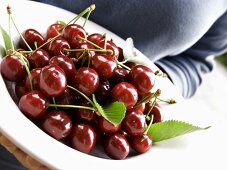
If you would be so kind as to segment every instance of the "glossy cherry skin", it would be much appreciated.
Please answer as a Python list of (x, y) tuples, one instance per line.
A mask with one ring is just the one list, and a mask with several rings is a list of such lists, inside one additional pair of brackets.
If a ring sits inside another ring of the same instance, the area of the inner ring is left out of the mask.
[(96, 91), (95, 90), (95, 95), (99, 103), (100, 102), (102, 104), (104, 104), (108, 102), (110, 94), (111, 89), (110, 88), (110, 82), (109, 84), (108, 80), (107, 80), (100, 82), (100, 83)]
[(15, 82), (20, 81), (21, 81), (26, 74), (25, 66), (23, 62), (16, 56), (10, 55), (8, 55), (4, 57), (1, 62), (1, 73), (3, 77), (7, 80)]
[(53, 24), (52, 24), (48, 27), (46, 35), (47, 39), (57, 37), (55, 36), (60, 35), (62, 30), (63, 30), (64, 27), (65, 26), (59, 23), (55, 23)]
[(30, 118), (35, 119), (37, 119), (43, 116), (45, 113), (48, 106), (48, 99), (39, 91), (35, 90), (30, 92), (29, 92), (22, 96), (19, 101), (19, 107), (22, 112), (27, 116)]
[[(106, 48), (107, 50), (111, 50), (112, 52), (111, 56), (115, 59), (118, 59), (119, 55), (119, 49), (113, 41), (107, 41), (106, 44)], [(102, 41), (100, 41), (98, 45), (103, 48), (104, 48), (105, 40), (104, 38)]]
[[(163, 118), (161, 112), (161, 107), (159, 105), (155, 104), (152, 109), (150, 114), (149, 114), (151, 118), (151, 115), (153, 115), (153, 122), (151, 123), (156, 123), (161, 122)], [(147, 115), (147, 113), (150, 109), (152, 106), (152, 104), (148, 103), (147, 103), (145, 108), (145, 112)]]
[(16, 82), (15, 87), (15, 91), (16, 95), (18, 98), (19, 99), (25, 94), (28, 92), (28, 91), (25, 86), (24, 80), (23, 80), (19, 82)]
[(123, 130), (127, 131), (125, 132), (132, 136), (141, 135), (143, 134), (145, 130), (146, 124), (145, 116), (143, 114), (139, 114), (136, 112), (131, 112), (127, 114), (123, 120), (122, 124)]
[(35, 50), (34, 52), (27, 56), (28, 61), (29, 61), (31, 69), (32, 68), (41, 68), (49, 64), (50, 55), (44, 50), (42, 49), (37, 49), (39, 50)]
[(124, 103), (126, 107), (126, 109), (129, 109), (133, 107), (137, 102), (138, 98), (138, 94), (136, 88), (131, 84), (126, 82), (122, 82), (118, 84), (113, 87), (111, 91), (111, 97), (112, 101), (119, 101)]
[[(36, 68), (30, 71), (32, 78), (33, 91), (34, 90), (39, 90), (39, 81), (41, 70), (41, 68)], [(27, 90), (27, 91), (31, 91), (31, 86), (30, 81), (28, 75), (25, 77), (25, 86)]]
[(139, 93), (147, 93), (151, 90), (154, 85), (155, 79), (155, 75), (153, 71), (149, 68), (145, 66), (141, 65), (133, 66), (129, 74), (130, 81), (137, 89)]
[(116, 126), (105, 119), (104, 117), (100, 116), (98, 119), (98, 125), (101, 130), (106, 133), (114, 133), (118, 131), (120, 129), (121, 125), (122, 124), (119, 124)]
[(80, 43), (84, 42), (84, 41), (77, 38), (76, 36), (81, 36), (79, 37), (85, 38), (86, 36), (86, 32), (83, 28), (83, 27), (77, 24), (71, 24), (67, 26), (66, 26), (62, 33), (63, 34), (63, 38), (66, 39), (73, 48), (77, 48)]
[(94, 34), (90, 34), (87, 38), (87, 40), (88, 40), (92, 42), (97, 45), (101, 42), (100, 41), (104, 40), (105, 38), (102, 34), (96, 33), (92, 33)]
[(109, 80), (112, 86), (117, 84), (121, 82), (127, 82), (128, 80), (129, 71), (123, 68), (116, 68), (114, 71), (113, 75), (111, 76)]
[(76, 116), (77, 120), (84, 122), (90, 122), (90, 123), (94, 122), (97, 118), (98, 117), (95, 111), (86, 109), (78, 109), (76, 113)]
[(87, 96), (89, 96), (94, 93), (97, 88), (98, 88), (99, 84), (99, 77), (97, 73), (94, 69), (90, 68), (89, 68), (82, 67), (78, 69), (72, 78), (72, 83), (73, 87), (74, 87), (79, 90)]
[(59, 66), (55, 65), (50, 65), (43, 67), (40, 74), (39, 85), (41, 92), (45, 95), (49, 97), (54, 97), (59, 96), (63, 94), (67, 86), (67, 81), (66, 76), (64, 72)]
[(144, 153), (146, 152), (151, 148), (152, 144), (152, 139), (150, 135), (148, 134), (145, 134), (141, 135), (135, 136), (130, 139), (130, 146), (138, 153)]
[(51, 56), (64, 55), (68, 56), (69, 54), (69, 52), (63, 50), (68, 49), (70, 49), (70, 45), (69, 44), (65, 39), (61, 38), (58, 38), (54, 40), (47, 44), (46, 47), (47, 50)]
[(55, 97), (55, 100), (56, 104), (68, 105), (72, 105), (74, 101), (74, 94), (72, 90), (68, 88), (66, 88), (63, 93), (62, 95)]
[(73, 75), (74, 73), (75, 75), (76, 69), (76, 68), (72, 60), (66, 56), (62, 55), (57, 55), (59, 56), (55, 56), (50, 59), (49, 64), (56, 65), (57, 65), (63, 69), (65, 73), (68, 80), (70, 80)]
[(41, 122), (42, 129), (46, 132), (51, 136), (58, 140), (64, 139), (66, 137), (70, 134), (72, 127), (72, 122), (70, 117), (64, 111), (60, 110), (54, 110), (47, 112), (43, 118), (42, 119), (42, 124)]
[(91, 125), (82, 123), (78, 123), (80, 124), (75, 124), (72, 129), (71, 136), (70, 134), (71, 139), (71, 143), (73, 148), (84, 153), (90, 153), (92, 151), (96, 144), (97, 139), (97, 135), (94, 129)]
[(107, 138), (104, 142), (104, 148), (105, 152), (110, 158), (114, 159), (121, 160), (127, 157), (129, 153), (129, 144), (127, 140), (123, 134), (119, 133), (115, 133), (107, 137)]
[(97, 72), (100, 77), (100, 78), (105, 79), (103, 80), (110, 78), (114, 73), (115, 68), (116, 70), (117, 64), (115, 60), (112, 56), (103, 54), (100, 54), (96, 53), (92, 58), (92, 65), (91, 63), (92, 68), (94, 68)]
[[(34, 50), (36, 49), (35, 44), (36, 43), (37, 43), (37, 47), (41, 46), (45, 41), (44, 37), (36, 30), (34, 29), (29, 29), (25, 30), (22, 34), (22, 35), (30, 47)], [(19, 41), (19, 46), (24, 49), (29, 50), (28, 48), (22, 39), (21, 37)]]

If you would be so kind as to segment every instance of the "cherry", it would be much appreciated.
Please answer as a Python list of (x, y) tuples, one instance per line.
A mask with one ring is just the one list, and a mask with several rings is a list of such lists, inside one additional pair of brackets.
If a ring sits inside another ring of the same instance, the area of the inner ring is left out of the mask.
[[(32, 49), (35, 50), (36, 48), (37, 47), (38, 47), (42, 45), (45, 41), (43, 36), (37, 31), (34, 29), (29, 29), (25, 30), (22, 34), (22, 36), (23, 36), (25, 40)], [(29, 50), (30, 50), (27, 46), (22, 39), (21, 37), (19, 41), (19, 46), (24, 49)], [(36, 45), (34, 44), (37, 44), (37, 46)]]
[(123, 68), (116, 68), (114, 71), (113, 76), (112, 74), (112, 78), (111, 76), (109, 80), (111, 84), (111, 85), (115, 85), (121, 82), (127, 82), (128, 80), (129, 71)]
[(104, 40), (105, 38), (105, 36), (101, 34), (97, 33), (92, 33), (94, 34), (91, 34), (87, 37), (87, 41), (88, 40), (92, 42), (97, 45), (101, 42), (100, 41)]
[(122, 82), (120, 83), (116, 85), (115, 85), (111, 91), (111, 97), (112, 101), (120, 101), (124, 103), (126, 107), (126, 109), (129, 109), (133, 107), (137, 102), (138, 98), (138, 94), (136, 88), (131, 84), (126, 82)]
[[(159, 105), (157, 104), (155, 104), (152, 109), (150, 114), (148, 115), (153, 115), (153, 122), (151, 123), (156, 123), (161, 122), (163, 118), (162, 119), (161, 109)], [(152, 106), (152, 104), (151, 103), (147, 103), (145, 107), (145, 114), (147, 114), (147, 113), (150, 109)]]
[(79, 44), (83, 42), (83, 40), (80, 40), (76, 37), (79, 36), (83, 38), (87, 37), (86, 36), (86, 33), (82, 26), (81, 26), (77, 24), (69, 24), (71, 25), (67, 25), (64, 29), (62, 33), (64, 39), (66, 39), (73, 48), (77, 48)]
[(139, 93), (148, 93), (152, 88), (154, 86), (155, 76), (154, 72), (149, 68), (145, 66), (141, 65), (137, 65), (133, 67), (132, 68), (129, 74), (130, 81), (137, 89)]
[[(111, 50), (112, 52), (111, 56), (115, 59), (118, 59), (119, 55), (119, 49), (113, 41), (107, 41), (106, 44), (106, 48), (107, 50)], [(105, 39), (104, 39), (100, 41), (98, 45), (99, 46), (103, 48), (104, 48), (105, 43)]]
[(19, 99), (26, 93), (28, 92), (25, 86), (24, 80), (21, 81), (17, 82), (16, 81), (15, 87), (15, 91), (16, 95), (18, 98)]
[(42, 121), (41, 125), (45, 132), (46, 132), (51, 136), (58, 140), (62, 139), (66, 137), (70, 134), (72, 128), (72, 124), (71, 119), (64, 111), (60, 110), (54, 110), (47, 112), (43, 118), (42, 117)]
[(136, 112), (140, 112), (143, 113), (145, 111), (146, 105), (145, 103), (142, 103), (140, 104), (135, 108), (132, 109)]
[(47, 65), (48, 65), (50, 57), (48, 53), (44, 50), (42, 49), (38, 49), (36, 50), (29, 55), (27, 57), (28, 60), (31, 68), (41, 68)]
[(44, 67), (43, 67), (40, 74), (39, 86), (42, 93), (49, 97), (54, 97), (59, 96), (63, 94), (67, 86), (67, 81), (66, 76), (64, 72), (59, 66), (55, 65), (49, 65)]
[(56, 38), (58, 39), (55, 39), (47, 44), (46, 47), (47, 51), (49, 52), (51, 56), (64, 55), (68, 56), (69, 54), (69, 52), (63, 50), (68, 49), (70, 49), (70, 45), (69, 44), (65, 39), (61, 38)]
[(33, 119), (37, 119), (41, 117), (45, 114), (47, 107), (48, 103), (48, 99), (39, 91), (35, 90), (30, 92), (29, 92), (22, 96), (19, 101), (19, 107), (22, 112), (27, 116)]
[(65, 73), (68, 80), (70, 80), (73, 75), (74, 73), (75, 75), (76, 68), (72, 60), (66, 56), (62, 55), (57, 55), (59, 56), (55, 56), (50, 59), (49, 64), (56, 65), (57, 65), (63, 69)]
[(98, 87), (96, 91), (95, 90), (95, 95), (98, 101), (103, 104), (107, 103), (109, 98), (111, 89), (110, 88), (110, 84), (108, 80), (105, 80), (101, 82)]
[(115, 60), (112, 56), (108, 55), (100, 54), (96, 53), (92, 58), (92, 68), (94, 68), (102, 79), (107, 79), (111, 77), (114, 73), (115, 68), (116, 70), (117, 64)]
[(145, 116), (142, 114), (138, 114), (137, 112), (131, 111), (133, 112), (128, 113), (123, 120), (122, 125), (123, 128), (126, 132), (127, 133), (132, 136), (141, 135), (144, 133), (146, 125)]
[(67, 105), (72, 105), (74, 101), (74, 94), (71, 89), (67, 88), (66, 88), (63, 93), (62, 95), (55, 97), (55, 102), (56, 104)]
[(96, 132), (95, 132), (94, 128), (90, 125), (82, 123), (78, 123), (80, 124), (75, 124), (72, 129), (71, 135), (71, 143), (73, 148), (84, 153), (90, 153), (92, 151), (96, 144), (97, 138)]
[[(39, 89), (39, 80), (40, 76), (39, 78), (41, 72), (41, 68), (36, 68), (32, 70), (31, 69), (30, 73), (32, 77), (32, 82), (33, 90), (40, 90)], [(32, 90), (31, 87), (30, 80), (28, 76), (28, 74), (25, 78), (25, 86), (28, 91), (31, 91)]]
[(17, 56), (12, 55), (8, 55), (4, 57), (1, 62), (1, 73), (4, 78), (10, 81), (15, 81), (13, 82), (21, 81), (25, 75), (26, 73), (25, 65), (24, 65), (23, 61), (18, 58)]
[[(95, 111), (86, 109), (84, 109), (80, 108), (82, 109), (77, 109), (76, 114), (76, 119), (83, 122), (90, 122), (90, 123), (94, 122), (97, 118), (98, 117)], [(91, 104), (90, 103), (86, 101), (87, 102), (80, 102), (80, 104), (78, 105), (83, 106), (91, 106)]]
[(132, 137), (129, 141), (130, 142), (130, 146), (137, 152), (140, 153), (144, 153), (146, 152), (151, 148), (152, 144), (152, 140), (150, 134), (142, 134), (144, 135), (140, 135)]
[(79, 90), (87, 96), (89, 96), (94, 93), (97, 88), (98, 88), (99, 84), (99, 77), (97, 73), (94, 69), (90, 68), (88, 68), (82, 67), (78, 69), (72, 78), (72, 83), (73, 87), (74, 87), (78, 90)]
[(129, 144), (127, 140), (123, 134), (119, 133), (115, 133), (107, 137), (107, 138), (104, 143), (104, 148), (105, 152), (110, 158), (114, 159), (121, 160), (127, 157), (129, 153)]
[(106, 133), (114, 133), (118, 131), (120, 129), (121, 125), (122, 124), (118, 124), (116, 127), (115, 125), (111, 123), (103, 117), (99, 117), (98, 121), (98, 125), (101, 130)]
[(52, 24), (48, 27), (46, 35), (47, 39), (56, 37), (57, 35), (61, 34), (61, 30), (62, 31), (64, 27), (65, 26), (59, 23), (55, 23), (53, 24)]

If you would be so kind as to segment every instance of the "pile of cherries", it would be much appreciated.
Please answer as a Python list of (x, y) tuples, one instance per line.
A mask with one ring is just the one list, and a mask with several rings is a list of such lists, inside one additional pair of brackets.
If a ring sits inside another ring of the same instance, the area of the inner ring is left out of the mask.
[[(149, 124), (162, 121), (160, 106), (151, 100), (155, 94), (150, 92), (154, 84), (155, 78), (155, 74), (149, 67), (128, 62), (124, 62), (124, 58), (122, 48), (118, 47), (112, 40), (107, 40), (106, 36), (98, 33), (88, 34), (82, 26), (74, 23), (66, 25), (59, 23), (54, 23), (48, 27), (45, 37), (35, 29), (28, 29), (23, 32), (19, 42), (19, 48), (16, 50), (11, 49), (1, 62), (1, 73), (4, 79), (15, 83), (15, 92), (19, 100), (19, 108), (25, 115), (44, 131), (54, 138), (81, 152), (90, 153), (94, 149), (97, 144), (102, 145), (106, 154), (111, 158), (116, 159), (125, 159), (133, 149), (138, 153), (143, 153), (149, 150), (152, 145), (152, 137), (147, 133), (146, 128)], [(99, 103), (103, 106), (111, 102), (117, 101), (124, 102), (126, 109), (125, 116), (121, 123), (117, 125), (113, 124), (100, 115), (92, 102), (92, 95), (94, 95)]]

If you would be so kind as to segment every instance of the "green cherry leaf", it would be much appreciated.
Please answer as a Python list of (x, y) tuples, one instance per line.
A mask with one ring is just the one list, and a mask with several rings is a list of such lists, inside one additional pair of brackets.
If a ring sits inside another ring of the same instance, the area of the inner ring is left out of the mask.
[(113, 102), (105, 106), (101, 106), (97, 101), (95, 97), (95, 95), (93, 95), (93, 101), (98, 111), (101, 115), (102, 116), (107, 120), (116, 126), (121, 123), (122, 120), (124, 119), (126, 111), (126, 108), (123, 102)]
[(153, 124), (149, 127), (148, 132), (151, 135), (153, 143), (158, 142), (169, 139), (179, 136), (196, 131), (201, 130), (205, 130), (211, 127), (209, 126), (204, 128), (196, 126), (193, 125), (182, 121), (174, 120), (169, 120), (167, 121), (161, 122)]
[(6, 51), (4, 47), (0, 44), (0, 57), (2, 58), (6, 55)]
[[(15, 49), (15, 46), (14, 44), (15, 43), (11, 43), (11, 39), (8, 33), (4, 30), (2, 26), (0, 24), (0, 31), (2, 35), (5, 47), (5, 51), (9, 50), (10, 49)], [(13, 44), (13, 46), (11, 45)]]

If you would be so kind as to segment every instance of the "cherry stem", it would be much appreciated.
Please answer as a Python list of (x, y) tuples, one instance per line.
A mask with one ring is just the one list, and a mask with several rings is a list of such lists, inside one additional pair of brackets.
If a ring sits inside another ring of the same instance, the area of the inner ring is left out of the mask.
[(66, 24), (66, 26), (73, 22), (74, 23), (80, 18), (88, 12), (93, 11), (95, 8), (95, 4), (93, 4), (87, 8), (75, 17)]
[(154, 94), (155, 97), (153, 102), (152, 103), (151, 107), (150, 108), (145, 117), (147, 118), (151, 112), (156, 102), (157, 98), (161, 93), (161, 91), (159, 88)]
[(164, 100), (164, 99), (157, 98), (159, 101), (169, 103), (167, 104), (172, 104), (176, 103), (176, 100), (174, 99), (168, 99)]
[(75, 91), (85, 98), (87, 101), (91, 103), (94, 108), (95, 106), (95, 104), (90, 100), (92, 99), (90, 99), (83, 93), (75, 88), (71, 86), (67, 85), (67, 87)]
[(107, 46), (107, 41), (106, 32), (103, 36), (105, 37), (104, 46), (105, 51)]
[(11, 33), (11, 16), (10, 18), (11, 12), (11, 7), (9, 6), (7, 6), (7, 10), (9, 18), (8, 16), (9, 29), (8, 27), (10, 39), (10, 41), (12, 49), (13, 50), (15, 50), (12, 38)]
[(91, 9), (87, 14), (86, 17), (85, 22), (84, 20), (83, 28), (84, 28), (87, 21), (92, 11)]
[(43, 44), (36, 49), (39, 49), (43, 47), (47, 44), (51, 42), (61, 36), (61, 34), (57, 35), (54, 37), (47, 40), (49, 41), (47, 41)]
[[(53, 104), (56, 105), (56, 102), (54, 97), (52, 97)], [(54, 108), (57, 109), (57, 107)]]
[(112, 50), (97, 49), (65, 49), (62, 51), (71, 52), (85, 52), (83, 51), (87, 52), (92, 51), (101, 53), (112, 54), (113, 53)]
[(155, 115), (151, 115), (151, 119), (148, 126), (146, 128), (145, 132), (142, 134), (146, 135), (148, 133), (149, 129), (151, 126), (153, 122), (154, 116)]
[(79, 35), (78, 35), (75, 37), (86, 42), (90, 44), (99, 49), (104, 50), (103, 48), (88, 40), (84, 38)]
[(116, 59), (117, 65), (121, 66), (121, 67), (126, 69), (130, 71), (132, 69), (130, 68), (122, 63), (123, 62), (120, 62), (117, 60)]
[(93, 107), (82, 106), (76, 105), (68, 105), (54, 104), (49, 104), (46, 106), (51, 107), (55, 107), (70, 108), (77, 108), (91, 110), (96, 111), (97, 109)]
[(145, 103), (149, 101), (154, 97), (155, 97), (155, 93), (151, 93), (149, 94), (136, 103), (136, 105), (134, 105), (134, 108), (138, 107), (140, 104)]

